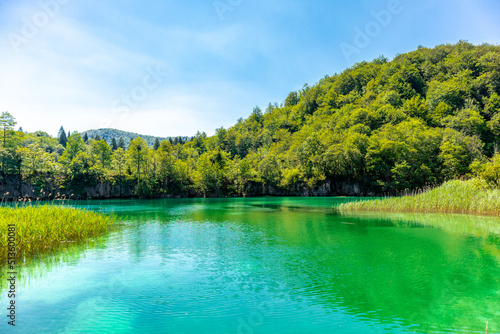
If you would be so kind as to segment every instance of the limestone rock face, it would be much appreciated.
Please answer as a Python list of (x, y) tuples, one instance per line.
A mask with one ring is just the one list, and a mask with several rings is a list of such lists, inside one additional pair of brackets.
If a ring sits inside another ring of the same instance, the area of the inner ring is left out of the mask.
[[(100, 183), (94, 186), (88, 186), (82, 189), (68, 189), (55, 187), (45, 186), (45, 189), (37, 186), (18, 182), (3, 183), (0, 187), (0, 200), (7, 201), (14, 201), (22, 199), (40, 200), (57, 199), (97, 199), (120, 198), (128, 198), (135, 197), (133, 188), (117, 184), (105, 183)], [(336, 196), (352, 196), (373, 195), (363, 193), (359, 184), (354, 183), (327, 181), (314, 187), (311, 187), (304, 183), (298, 183), (287, 189), (256, 183), (249, 183), (244, 192), (246, 196), (305, 196), (313, 197)], [(189, 197), (219, 197), (223, 194), (217, 193), (202, 195), (194, 192), (190, 192)], [(161, 198), (178, 198), (188, 196), (188, 194), (162, 194), (154, 197)]]
[(325, 182), (317, 186), (311, 187), (304, 183), (298, 183), (287, 189), (278, 189), (272, 186), (261, 185), (261, 184), (250, 183), (245, 190), (246, 195), (251, 196), (305, 196), (314, 197), (337, 196), (358, 196), (363, 195), (359, 183), (333, 182)]

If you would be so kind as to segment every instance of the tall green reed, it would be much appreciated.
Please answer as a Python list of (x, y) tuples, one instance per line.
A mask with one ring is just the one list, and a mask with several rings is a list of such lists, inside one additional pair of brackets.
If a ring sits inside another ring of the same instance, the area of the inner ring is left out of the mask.
[(12, 207), (4, 206), (0, 208), (0, 263), (5, 265), (8, 255), (8, 229), (10, 224), (15, 225), (15, 245), (17, 262), (22, 262), (65, 247), (69, 244), (90, 239), (106, 233), (114, 218), (90, 211), (54, 205), (41, 205), (35, 206), (27, 205)]
[(459, 180), (449, 181), (438, 187), (408, 194), (404, 196), (364, 201), (359, 201), (341, 204), (338, 208), (341, 211), (363, 210), (368, 211), (420, 212), (437, 213), (462, 213), (492, 215), (500, 215), (500, 189), (494, 188), (490, 188), (484, 181), (477, 179), (465, 180), (467, 181)]

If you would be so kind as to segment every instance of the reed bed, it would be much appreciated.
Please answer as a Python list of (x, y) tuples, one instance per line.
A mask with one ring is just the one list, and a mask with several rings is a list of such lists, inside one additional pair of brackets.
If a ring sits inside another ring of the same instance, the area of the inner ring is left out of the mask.
[[(17, 261), (25, 261), (41, 255), (47, 254), (73, 243), (90, 239), (106, 233), (110, 225), (114, 221), (114, 217), (106, 216), (95, 212), (72, 208), (52, 205), (31, 206), (19, 207), (0, 207), (0, 263), (5, 264), (8, 257), (9, 231), (12, 243), (12, 233), (15, 234), (15, 253)], [(12, 227), (15, 227), (14, 233)]]
[(359, 201), (341, 204), (338, 208), (341, 211), (352, 211), (356, 210), (371, 211), (408, 212), (445, 213), (477, 214), (490, 215), (500, 215), (500, 189), (489, 187), (484, 180), (477, 179), (473, 179), (464, 181), (460, 180), (449, 181), (438, 187), (417, 192), (400, 197), (393, 197), (364, 201)]

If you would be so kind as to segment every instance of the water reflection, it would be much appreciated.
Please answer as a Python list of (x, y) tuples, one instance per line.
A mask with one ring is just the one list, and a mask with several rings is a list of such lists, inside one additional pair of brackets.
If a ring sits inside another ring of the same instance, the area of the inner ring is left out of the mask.
[[(484, 332), (488, 320), (490, 333), (500, 332), (500, 253), (498, 219), (468, 216), (371, 214), (339, 215), (332, 207), (332, 202), (343, 199), (263, 199), (82, 202), (71, 204), (116, 213), (125, 224), (119, 232), (113, 233), (99, 244), (49, 266), (32, 266), (24, 277), (31, 283), (24, 286), (25, 328), (39, 328), (38, 333), (85, 331), (96, 333), (102, 332), (167, 331), (178, 333), (227, 333), (248, 332), (275, 333), (430, 332), (473, 331)], [(42, 288), (55, 281), (62, 291), (56, 299)], [(54, 312), (44, 312), (48, 308)]]
[(370, 212), (365, 212), (351, 213), (347, 212), (342, 215), (361, 218), (369, 220), (375, 219), (378, 220), (386, 220), (391, 224), (401, 227), (416, 227), (418, 226), (442, 229), (448, 232), (465, 234), (480, 237), (487, 237), (500, 238), (500, 218), (495, 217), (471, 215), (449, 214), (431, 214), (425, 213), (421, 214), (415, 213), (392, 213)]
[[(29, 285), (30, 280), (36, 280), (42, 277), (43, 273), (55, 270), (61, 266), (70, 265), (76, 265), (86, 257), (85, 252), (89, 249), (99, 250), (97, 253), (101, 258), (108, 246), (108, 241), (110, 236), (118, 234), (115, 230), (112, 234), (96, 237), (91, 240), (66, 244), (55, 250), (51, 253), (33, 257), (22, 262), (16, 262), (15, 269), (19, 281)], [(6, 266), (0, 267), (0, 292), (4, 293), (7, 286), (6, 278), (11, 276), (7, 273), (12, 271)]]

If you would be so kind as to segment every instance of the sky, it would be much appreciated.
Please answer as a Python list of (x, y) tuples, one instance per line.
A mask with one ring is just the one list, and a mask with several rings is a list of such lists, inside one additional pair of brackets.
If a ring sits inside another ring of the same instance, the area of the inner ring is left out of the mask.
[(212, 136), (217, 128), (233, 126), (240, 117), (247, 118), (255, 106), (265, 109), (269, 103), (282, 103), (290, 92), (299, 90), (306, 84), (313, 85), (326, 75), (339, 73), (360, 61), (370, 61), (382, 55), (390, 59), (399, 54), (417, 49), (420, 45), (428, 47), (466, 40), (475, 44), (500, 44), (500, 1), (496, 0), (343, 0), (277, 0), (273, 1), (253, 0), (149, 0), (106, 0), (0, 0), (0, 111), (8, 111), (16, 118), (18, 127), (30, 132), (41, 130), (55, 136), (62, 125), (66, 131), (82, 131), (101, 128), (112, 128), (155, 136), (190, 136), (203, 131)]

